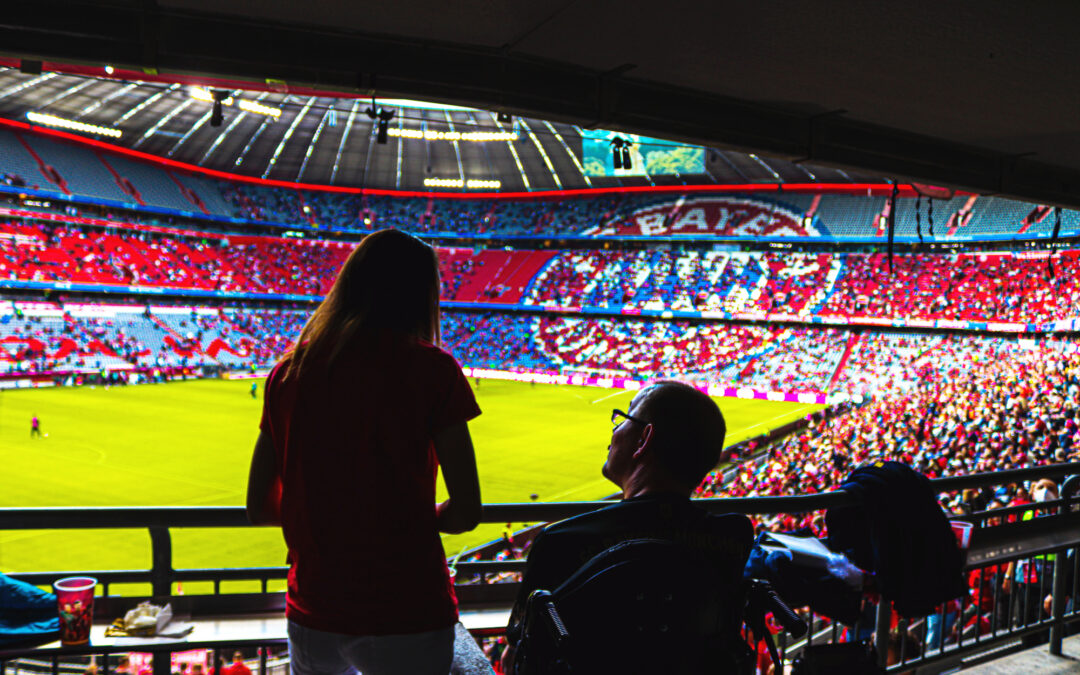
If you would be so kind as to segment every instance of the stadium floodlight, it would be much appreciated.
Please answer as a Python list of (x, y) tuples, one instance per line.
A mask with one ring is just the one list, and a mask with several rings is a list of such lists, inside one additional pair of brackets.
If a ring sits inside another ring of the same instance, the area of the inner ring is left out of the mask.
[(109, 128), (58, 117), (54, 115), (34, 112), (27, 112), (26, 116), (31, 122), (42, 125), (55, 127), (112, 137), (113, 138), (120, 138), (122, 134), (121, 130), (113, 128)]
[(282, 109), (264, 105), (255, 101), (241, 99), (237, 104), (238, 108), (246, 112), (263, 115), (277, 119), (282, 115)]
[(109, 65), (105, 65), (104, 67), (104, 71), (107, 75), (111, 75), (115, 72), (115, 68), (113, 66)]
[(424, 183), (425, 187), (436, 187), (457, 188), (461, 188), (465, 186), (465, 182), (461, 179), (429, 178), (425, 178)]
[(394, 117), (396, 111), (383, 108), (377, 112), (378, 121), (377, 130), (377, 143), (383, 145), (387, 143), (388, 139), (388, 124)]
[(281, 109), (265, 105), (254, 100), (236, 99), (225, 90), (210, 90), (203, 87), (189, 87), (189, 94), (194, 99), (215, 104), (220, 103), (221, 106), (230, 106), (235, 105), (244, 112), (263, 115), (278, 119), (282, 113)]
[(408, 129), (396, 127), (389, 130), (389, 136), (418, 139), (424, 139), (427, 137), (425, 131), (418, 129)]
[(396, 126), (390, 130), (390, 136), (400, 136), (404, 138), (414, 138), (426, 140), (468, 140), (474, 143), (488, 143), (493, 140), (503, 141), (508, 140), (517, 140), (517, 132), (445, 132), (429, 130), (411, 129), (404, 129)]
[(376, 129), (376, 140), (378, 144), (384, 145), (388, 142), (389, 130), (388, 124), (396, 114), (395, 110), (383, 108), (377, 108), (373, 98), (372, 105), (365, 109), (365, 113), (371, 120), (377, 120)]
[(513, 118), (511, 114), (504, 112), (499, 112), (496, 114), (496, 118), (499, 123), (506, 124), (512, 124)]
[[(223, 92), (219, 90), (211, 90), (201, 87), (191, 87), (189, 90), (189, 95), (196, 100), (213, 103), (218, 100), (222, 105), (229, 106), (233, 105), (234, 101), (232, 97), (227, 95), (227, 92)], [(218, 94), (225, 94), (219, 100)]]
[(438, 178), (424, 178), (424, 187), (458, 188), (481, 189), (499, 189), (502, 181), (496, 180), (470, 179), (466, 181), (460, 179)]
[(211, 90), (213, 104), (210, 122), (210, 127), (220, 127), (223, 122), (223, 112), (222, 108), (223, 102), (227, 99), (231, 101), (228, 91), (222, 90)]

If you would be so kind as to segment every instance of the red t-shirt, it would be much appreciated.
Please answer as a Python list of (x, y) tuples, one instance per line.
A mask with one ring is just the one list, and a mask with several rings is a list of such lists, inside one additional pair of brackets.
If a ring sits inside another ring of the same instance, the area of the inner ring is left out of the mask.
[(358, 635), (386, 635), (424, 632), (448, 627), (457, 621), (457, 605), (436, 523), (435, 484), (438, 466), (432, 439), (441, 430), (481, 414), (469, 385), (454, 357), (427, 343), (384, 335), (370, 342), (346, 347), (331, 369), (311, 367), (299, 382), (295, 376), (283, 380), (287, 361), (277, 364), (267, 380), (261, 430), (272, 437), (280, 480), (280, 513), (290, 561), (286, 618), (316, 630)]

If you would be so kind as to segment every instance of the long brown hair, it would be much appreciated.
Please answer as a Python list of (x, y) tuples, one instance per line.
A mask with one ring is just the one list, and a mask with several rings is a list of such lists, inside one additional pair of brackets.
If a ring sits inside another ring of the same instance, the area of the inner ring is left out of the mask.
[(329, 292), (308, 320), (291, 352), (286, 377), (301, 374), (313, 358), (326, 357), (331, 365), (346, 344), (356, 336), (383, 330), (439, 344), (439, 305), (440, 283), (438, 259), (433, 247), (399, 230), (383, 229), (364, 238), (348, 257)]

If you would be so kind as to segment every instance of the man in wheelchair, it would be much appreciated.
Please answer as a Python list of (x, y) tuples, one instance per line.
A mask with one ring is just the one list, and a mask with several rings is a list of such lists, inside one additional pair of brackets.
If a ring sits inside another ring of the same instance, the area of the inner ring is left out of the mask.
[[(725, 423), (717, 404), (705, 394), (685, 384), (665, 381), (646, 387), (633, 398), (628, 411), (612, 411), (613, 432), (602, 474), (622, 490), (622, 500), (614, 505), (549, 526), (534, 541), (507, 632), (510, 647), (502, 660), (507, 673), (569, 672), (612, 673), (662, 672), (666, 673), (735, 672), (747, 649), (739, 635), (745, 602), (742, 573), (753, 542), (753, 526), (742, 514), (710, 515), (690, 502), (691, 492), (723, 458)], [(554, 614), (555, 622), (536, 620), (537, 614)]]

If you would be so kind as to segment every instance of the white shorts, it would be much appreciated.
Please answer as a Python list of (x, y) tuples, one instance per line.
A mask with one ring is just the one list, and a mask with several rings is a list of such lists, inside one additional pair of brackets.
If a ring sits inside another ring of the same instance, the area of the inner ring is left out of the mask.
[(365, 675), (446, 675), (450, 672), (456, 631), (453, 626), (425, 633), (379, 636), (357, 636), (326, 632), (308, 628), (289, 620), (288, 631), (291, 675), (354, 675), (359, 672)]

